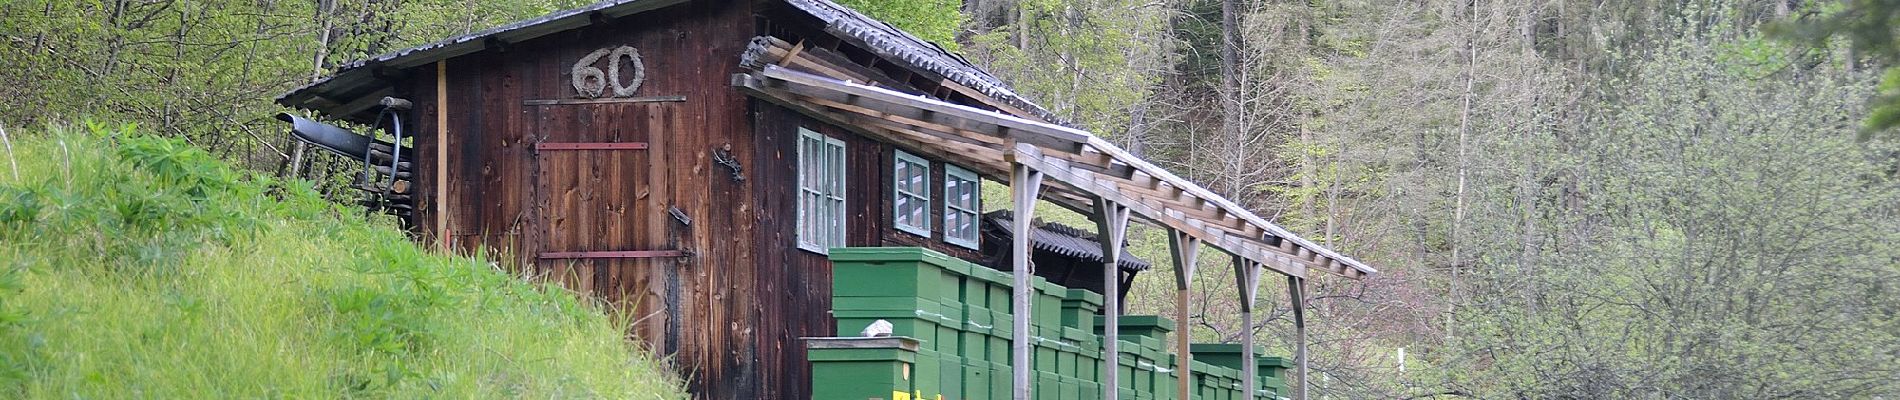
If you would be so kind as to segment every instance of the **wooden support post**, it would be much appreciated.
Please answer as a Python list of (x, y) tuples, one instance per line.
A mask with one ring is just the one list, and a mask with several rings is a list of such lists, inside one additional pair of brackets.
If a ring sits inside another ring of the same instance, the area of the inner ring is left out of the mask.
[(435, 138), (436, 145), (435, 154), (435, 168), (433, 172), (435, 184), (434, 196), (434, 206), (430, 211), (434, 214), (435, 232), (440, 247), (446, 251), (450, 249), (452, 235), (447, 225), (448, 212), (447, 207), (447, 163), (448, 155), (447, 136), (447, 115), (446, 60), (436, 62), (436, 82), (435, 105), (436, 109)]
[(1126, 238), (1126, 230), (1130, 216), (1129, 208), (1099, 197), (1095, 201), (1095, 220), (1098, 230), (1098, 241), (1102, 248), (1103, 260), (1105, 311), (1103, 372), (1104, 399), (1115, 400), (1119, 398), (1119, 315), (1121, 311), (1121, 282), (1119, 270), (1120, 253)]
[(1308, 366), (1306, 329), (1304, 319), (1306, 284), (1303, 278), (1288, 275), (1287, 279), (1289, 296), (1292, 304), (1292, 312), (1295, 329), (1296, 342), (1295, 347), (1295, 357), (1297, 364), (1297, 369), (1295, 383), (1295, 395), (1294, 400), (1305, 400), (1307, 396), (1307, 380)]
[(1190, 300), (1189, 289), (1196, 270), (1200, 240), (1184, 232), (1171, 230), (1169, 239), (1176, 280), (1176, 321), (1179, 327), (1176, 331), (1177, 337), (1176, 355), (1178, 376), (1177, 399), (1188, 399), (1192, 382), (1191, 374), (1192, 356), (1190, 349), (1191, 340), (1189, 318)]
[(1258, 394), (1257, 365), (1253, 328), (1253, 310), (1258, 288), (1260, 267), (1254, 262), (1243, 257), (1235, 256), (1233, 261), (1235, 270), (1235, 275), (1241, 298), (1242, 335), (1243, 369), (1243, 386), (1247, 392), (1246, 398), (1251, 399)]
[(1012, 162), (1011, 188), (1014, 210), (1012, 225), (1013, 229), (1011, 254), (1014, 283), (1012, 301), (1013, 315), (1012, 364), (1014, 400), (1029, 400), (1032, 394), (1030, 313), (1033, 290), (1031, 276), (1030, 249), (1031, 223), (1035, 205), (1040, 189), (1043, 173), (1021, 162)]

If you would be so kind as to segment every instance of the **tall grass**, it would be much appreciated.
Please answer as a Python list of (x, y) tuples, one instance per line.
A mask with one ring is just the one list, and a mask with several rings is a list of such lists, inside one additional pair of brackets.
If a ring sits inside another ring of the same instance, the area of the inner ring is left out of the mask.
[(678, 377), (624, 339), (623, 323), (571, 293), (521, 281), (484, 259), (446, 256), (419, 249), (387, 221), (365, 222), (359, 211), (324, 201), (304, 182), (279, 182), (234, 171), (189, 144), (137, 134), (131, 127), (91, 125), (12, 136), (21, 175), (0, 174), (0, 398), (306, 398), (379, 397), (682, 398)]

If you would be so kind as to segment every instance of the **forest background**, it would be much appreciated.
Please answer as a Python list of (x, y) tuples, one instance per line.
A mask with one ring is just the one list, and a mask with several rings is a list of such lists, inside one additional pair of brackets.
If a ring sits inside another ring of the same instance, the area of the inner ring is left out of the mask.
[[(1294, 230), (1382, 269), (1363, 283), (1319, 278), (1309, 299), (1314, 398), (1900, 398), (1900, 148), (1878, 111), (1900, 84), (1878, 85), (1892, 61), (1891, 43), (1830, 36), (1829, 21), (1868, 21), (1891, 36), (1880, 1), (1424, 0), (849, 0), (852, 5), (954, 49), (1079, 126), (1221, 193)], [(296, 151), (271, 114), (284, 111), (269, 100), (348, 61), (581, 4), (581, 0), (0, 0), (0, 129), (84, 119), (127, 121), (193, 143), (246, 168), (323, 181), (339, 197), (346, 161), (315, 158), (304, 168), (290, 168)], [(1280, 355), (1292, 336), (1285, 293), (1268, 284), (1261, 295), (1266, 321), (1242, 328), (1227, 261), (1204, 257), (1189, 326), (1197, 340), (1222, 342), (1252, 328)], [(1135, 283), (1129, 312), (1172, 315), (1171, 272), (1162, 267)], [(1165, 240), (1158, 231), (1132, 232), (1138, 255), (1165, 265)]]

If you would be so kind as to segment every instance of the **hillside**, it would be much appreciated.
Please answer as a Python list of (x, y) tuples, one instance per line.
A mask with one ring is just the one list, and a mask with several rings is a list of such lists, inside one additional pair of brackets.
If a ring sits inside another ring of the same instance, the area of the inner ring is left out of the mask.
[(569, 293), (516, 279), (488, 260), (443, 256), (417, 247), (387, 221), (365, 221), (362, 212), (325, 201), (305, 182), (284, 182), (234, 171), (203, 151), (179, 141), (143, 135), (130, 126), (90, 125), (44, 132), (12, 132), (12, 149), (0, 166), (0, 398), (339, 398), (344, 397), (681, 398), (677, 376), (623, 338), (620, 322)]

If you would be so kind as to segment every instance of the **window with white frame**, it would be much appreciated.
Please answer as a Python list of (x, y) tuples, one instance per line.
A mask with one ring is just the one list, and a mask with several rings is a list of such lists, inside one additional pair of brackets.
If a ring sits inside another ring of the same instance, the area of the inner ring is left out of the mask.
[(900, 230), (927, 237), (931, 236), (930, 213), (930, 161), (897, 149), (894, 156), (893, 183), (893, 225)]
[(797, 241), (800, 249), (826, 254), (830, 248), (845, 246), (846, 214), (845, 206), (846, 176), (845, 142), (805, 128), (800, 128), (798, 144), (798, 224)]
[(979, 225), (981, 181), (978, 175), (971, 171), (952, 165), (946, 165), (944, 191), (944, 224), (945, 242), (973, 249), (979, 249)]

